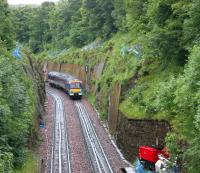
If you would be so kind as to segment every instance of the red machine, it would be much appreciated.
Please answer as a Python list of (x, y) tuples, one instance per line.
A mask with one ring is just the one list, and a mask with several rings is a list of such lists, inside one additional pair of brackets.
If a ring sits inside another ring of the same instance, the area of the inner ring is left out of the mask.
[(161, 149), (159, 149), (147, 146), (140, 146), (139, 149), (139, 158), (141, 162), (142, 162), (145, 167), (146, 168), (154, 171), (155, 167), (155, 163), (159, 160), (159, 157), (157, 156), (162, 155), (165, 159), (169, 158), (169, 155), (166, 149), (167, 148)]
[(121, 168), (120, 171), (122, 171), (124, 173), (139, 173), (143, 172), (143, 173), (148, 171), (149, 172), (154, 172), (173, 173), (179, 173), (179, 170), (175, 160), (175, 162), (171, 162), (169, 159), (168, 149), (166, 147), (162, 148), (158, 148), (146, 146), (140, 146), (139, 149), (139, 161), (138, 158), (135, 164), (135, 167), (129, 167)]
[(169, 155), (166, 150), (161, 149), (163, 150), (161, 150), (147, 146), (142, 146), (140, 147), (139, 148), (139, 158), (140, 160), (144, 160), (154, 163), (156, 163), (158, 160), (159, 159), (158, 156), (159, 155), (161, 154), (162, 155), (166, 158), (169, 158)]

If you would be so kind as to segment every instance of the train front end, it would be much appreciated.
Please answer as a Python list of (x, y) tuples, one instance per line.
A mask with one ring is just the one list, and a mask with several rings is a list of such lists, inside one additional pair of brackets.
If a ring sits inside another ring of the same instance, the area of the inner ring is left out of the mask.
[(78, 80), (72, 80), (71, 82), (70, 80), (68, 91), (69, 96), (72, 98), (74, 98), (81, 99), (83, 94), (82, 91), (82, 81)]

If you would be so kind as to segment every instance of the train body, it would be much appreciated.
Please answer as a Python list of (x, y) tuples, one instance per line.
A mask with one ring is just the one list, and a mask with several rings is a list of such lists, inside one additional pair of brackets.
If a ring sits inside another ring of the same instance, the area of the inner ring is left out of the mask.
[(66, 92), (71, 98), (77, 98), (81, 99), (82, 97), (82, 81), (78, 79), (71, 75), (65, 73), (55, 72), (53, 71), (48, 73), (48, 81), (51, 86), (54, 86), (60, 88)]

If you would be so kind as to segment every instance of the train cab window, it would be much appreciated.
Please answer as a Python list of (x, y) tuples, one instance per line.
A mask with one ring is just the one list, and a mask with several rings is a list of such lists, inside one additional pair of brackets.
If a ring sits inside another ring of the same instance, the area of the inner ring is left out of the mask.
[(70, 89), (81, 88), (81, 83), (75, 82), (70, 84)]

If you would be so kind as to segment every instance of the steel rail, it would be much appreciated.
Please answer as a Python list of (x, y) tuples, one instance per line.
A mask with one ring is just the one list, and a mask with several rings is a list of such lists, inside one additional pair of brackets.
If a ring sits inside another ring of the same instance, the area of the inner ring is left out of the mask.
[(87, 111), (84, 105), (81, 104), (84, 111), (85, 111), (86, 117), (88, 120), (88, 121), (90, 124), (94, 133), (98, 143), (101, 149), (103, 155), (105, 159), (110, 171), (113, 172), (111, 166), (105, 153), (103, 148), (97, 135), (92, 122), (91, 123), (91, 119), (90, 119)]
[[(95, 145), (94, 143), (96, 150), (97, 155), (99, 159), (99, 162), (100, 160), (102, 166), (105, 171), (105, 172), (109, 172), (108, 171), (104, 162), (104, 158), (106, 160), (106, 164), (109, 166), (110, 165), (108, 161), (107, 162), (107, 157), (105, 155), (102, 147), (97, 136), (92, 124), (89, 118), (87, 117), (89, 116), (85, 116), (86, 122), (86, 123), (90, 124), (91, 131), (92, 129), (93, 131), (95, 136), (94, 140), (95, 139), (94, 141)], [(97, 150), (99, 148), (97, 148), (99, 145), (101, 152), (102, 150), (103, 156), (101, 155), (100, 154)], [(111, 168), (110, 169), (111, 171)]]
[[(96, 149), (94, 146), (93, 141), (92, 143), (92, 138), (90, 136), (90, 131), (88, 129), (87, 125), (83, 119), (82, 115), (81, 117), (81, 112), (79, 107), (77, 105), (77, 108), (79, 116), (81, 122), (82, 128), (85, 133), (84, 132), (86, 139), (87, 137), (86, 141), (89, 141), (90, 145), (91, 145), (92, 151), (94, 155), (95, 160), (97, 165), (97, 168), (100, 173), (102, 173), (100, 165), (98, 161)], [(94, 168), (95, 170), (95, 167)]]
[[(51, 156), (50, 169), (50, 173), (53, 173), (53, 167), (54, 153), (53, 155), (54, 151), (54, 145), (52, 145), (51, 150)], [(53, 122), (55, 122), (56, 107), (55, 101), (56, 102), (54, 98), (53, 100), (55, 107), (54, 111)], [(55, 126), (53, 126), (52, 131), (52, 137), (54, 143), (55, 133)], [(52, 97), (53, 99), (52, 95), (49, 94), (49, 91), (48, 94), (48, 95)]]
[[(70, 151), (68, 137), (68, 133), (66, 129), (66, 128), (65, 129), (64, 133), (65, 135), (66, 141), (65, 141), (68, 153), (67, 155), (68, 165), (68, 173), (71, 173), (72, 172), (71, 168), (70, 155)], [(64, 117), (63, 115), (64, 121), (63, 120), (64, 123), (64, 127), (68, 127), (67, 126), (66, 123), (67, 122), (66, 117), (66, 113), (64, 105), (63, 106), (64, 112), (63, 110), (64, 114), (63, 113)], [(63, 105), (64, 101), (62, 97), (60, 96), (58, 96), (62, 102)]]
[(104, 159), (107, 157), (103, 155), (102, 156), (102, 152), (101, 148), (102, 150), (101, 143), (100, 146), (97, 139), (99, 139), (95, 137), (98, 137), (92, 132), (94, 132), (90, 122), (88, 120), (85, 113), (81, 107), (81, 105), (79, 105), (79, 110), (81, 111), (84, 121), (85, 122), (87, 127), (90, 131), (90, 136), (91, 134), (90, 138), (92, 139), (92, 144), (91, 142), (93, 149), (94, 147), (94, 154), (97, 156), (98, 160), (96, 160), (99, 165), (101, 164), (101, 168), (103, 168), (103, 169), (106, 173), (108, 172), (112, 172), (112, 169), (108, 169), (109, 165), (108, 167), (109, 163), (104, 161), (108, 159)]
[(112, 169), (106, 155), (102, 146), (95, 131), (94, 127), (89, 117), (88, 113), (86, 109), (81, 103), (77, 101), (76, 103), (75, 101), (75, 105), (77, 109), (79, 116), (79, 118), (81, 122), (83, 130), (86, 132), (86, 136), (88, 139), (90, 145), (92, 149), (99, 172), (102, 172), (102, 170), (106, 173), (113, 173)]
[[(62, 173), (64, 172), (71, 173), (71, 167), (70, 158), (69, 147), (68, 136), (66, 131), (65, 114), (64, 108), (63, 101), (61, 98), (61, 97), (51, 90), (47, 90), (48, 94), (52, 96), (56, 102), (55, 107), (54, 123), (54, 129), (53, 127), (54, 132), (53, 139), (52, 151), (51, 160), (51, 165), (50, 172), (53, 173)], [(67, 162), (68, 163), (63, 163), (63, 162)], [(67, 166), (67, 168), (63, 167), (66, 166)]]

